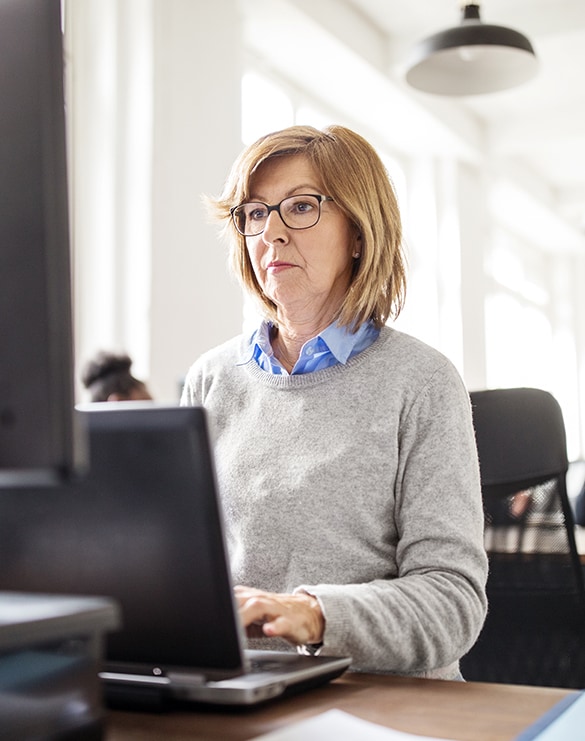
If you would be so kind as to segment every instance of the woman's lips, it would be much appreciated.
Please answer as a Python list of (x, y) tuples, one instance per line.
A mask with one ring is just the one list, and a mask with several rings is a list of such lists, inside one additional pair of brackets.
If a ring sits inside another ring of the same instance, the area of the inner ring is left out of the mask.
[(291, 268), (296, 266), (286, 262), (277, 261), (273, 261), (268, 264), (266, 270), (271, 273), (276, 273)]

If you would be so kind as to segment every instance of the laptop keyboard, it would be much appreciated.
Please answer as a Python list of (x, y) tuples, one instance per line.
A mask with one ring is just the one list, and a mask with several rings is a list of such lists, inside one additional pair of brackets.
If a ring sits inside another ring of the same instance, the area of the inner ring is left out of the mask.
[(257, 673), (268, 672), (282, 669), (287, 667), (287, 664), (283, 662), (272, 660), (254, 660), (250, 663), (249, 670), (252, 673)]
[(251, 659), (248, 670), (252, 673), (258, 673), (290, 670), (291, 666), (293, 666), (304, 663), (305, 657), (298, 655), (300, 654), (282, 652), (281, 656), (275, 657), (273, 653), (270, 657), (259, 657), (255, 656)]

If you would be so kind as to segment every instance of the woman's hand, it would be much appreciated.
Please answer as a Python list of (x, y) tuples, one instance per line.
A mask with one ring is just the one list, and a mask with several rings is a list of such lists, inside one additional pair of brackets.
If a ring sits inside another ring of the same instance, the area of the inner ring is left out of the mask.
[(243, 586), (235, 586), (235, 594), (241, 620), (249, 638), (280, 636), (295, 645), (318, 644), (323, 641), (325, 620), (317, 599), (313, 596), (306, 593), (290, 594), (271, 593)]

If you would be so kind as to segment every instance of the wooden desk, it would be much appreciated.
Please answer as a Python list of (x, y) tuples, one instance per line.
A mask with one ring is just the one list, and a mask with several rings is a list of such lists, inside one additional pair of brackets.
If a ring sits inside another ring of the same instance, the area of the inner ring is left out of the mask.
[(244, 741), (332, 708), (337, 708), (369, 721), (410, 733), (467, 741), (509, 741), (570, 692), (566, 690), (535, 687), (414, 679), (347, 673), (342, 677), (323, 687), (249, 711), (218, 712), (214, 711), (183, 711), (166, 714), (133, 713), (117, 711), (109, 713), (106, 741), (223, 741)]

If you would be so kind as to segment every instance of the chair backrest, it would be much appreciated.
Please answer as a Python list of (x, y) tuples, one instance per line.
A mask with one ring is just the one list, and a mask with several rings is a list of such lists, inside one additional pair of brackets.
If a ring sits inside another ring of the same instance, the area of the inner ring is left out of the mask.
[(550, 393), (536, 388), (513, 388), (470, 392), (477, 443), (480, 454), (482, 486), (506, 486), (522, 488), (534, 481), (539, 482), (566, 472), (568, 468), (565, 429), (560, 406)]
[(585, 638), (585, 587), (581, 565), (575, 542), (573, 517), (566, 489), (567, 456), (565, 430), (561, 409), (552, 394), (532, 387), (470, 392), (480, 465), (485, 521), (485, 543), (490, 565), (487, 589), (489, 605), (488, 618), (479, 641), (462, 663), (466, 678), (488, 681), (565, 686), (585, 686), (585, 666), (578, 668), (565, 658), (575, 631), (580, 631), (581, 643)]

